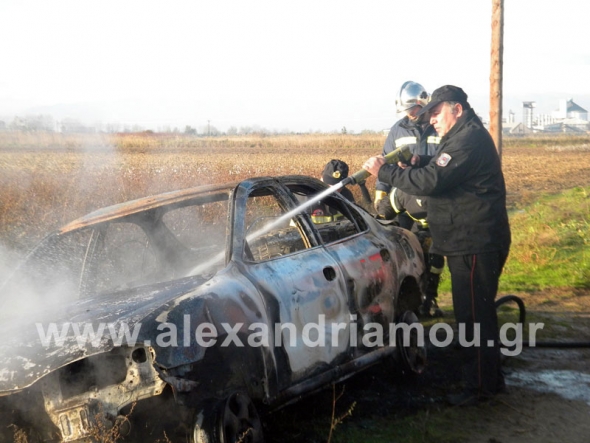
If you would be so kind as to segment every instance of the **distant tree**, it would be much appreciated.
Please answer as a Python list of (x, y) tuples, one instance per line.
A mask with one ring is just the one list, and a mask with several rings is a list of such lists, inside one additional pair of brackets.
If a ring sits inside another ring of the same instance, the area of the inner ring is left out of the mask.
[(247, 126), (243, 126), (239, 128), (239, 133), (243, 135), (247, 135), (252, 133), (252, 127)]
[(24, 121), (25, 120), (18, 116), (15, 116), (9, 126), (9, 129), (17, 131), (26, 129), (25, 128)]
[(376, 134), (376, 131), (367, 129), (365, 129), (361, 131), (361, 134)]
[(55, 123), (53, 119), (50, 115), (28, 115), (24, 117), (20, 117), (16, 116), (10, 126), (10, 129), (29, 132), (53, 132), (55, 127)]
[(347, 130), (345, 126), (343, 126), (343, 128), (341, 130), (341, 134), (345, 135), (346, 133), (347, 135)]
[(227, 131), (227, 135), (236, 135), (238, 134), (238, 130), (237, 127), (233, 126), (230, 126)]
[(107, 123), (105, 126), (105, 131), (108, 133), (116, 133), (121, 131), (121, 125), (118, 123)]
[(190, 126), (188, 124), (185, 128), (184, 133), (188, 135), (196, 135), (197, 133), (197, 129)]
[(64, 118), (60, 123), (60, 131), (63, 133), (86, 133), (93, 132), (92, 128), (87, 127), (79, 121), (75, 119), (71, 118)]
[(219, 136), (221, 133), (217, 128), (212, 125), (205, 125), (207, 126), (202, 126), (199, 130), (200, 134), (207, 136), (207, 135), (212, 136)]
[(260, 136), (264, 136), (269, 135), (270, 132), (265, 128), (258, 125), (253, 125), (252, 129), (252, 133)]

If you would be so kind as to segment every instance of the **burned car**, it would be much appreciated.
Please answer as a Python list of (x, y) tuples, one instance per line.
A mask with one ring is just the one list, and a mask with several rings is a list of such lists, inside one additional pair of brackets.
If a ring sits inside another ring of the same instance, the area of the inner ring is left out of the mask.
[[(377, 220), (363, 209), (329, 190), (320, 180), (301, 176), (255, 178), (232, 184), (192, 188), (152, 196), (104, 208), (72, 222), (45, 238), (27, 257), (0, 290), (2, 340), (0, 344), (0, 430), (0, 442), (13, 441), (15, 429), (26, 433), (28, 441), (100, 441), (102, 432), (137, 435), (138, 441), (165, 439), (198, 442), (263, 441), (261, 415), (384, 360), (414, 372), (421, 372), (426, 357), (413, 328), (404, 337), (392, 325), (412, 325), (423, 296), (421, 289), (424, 267), (422, 251), (416, 236), (386, 221)], [(333, 216), (314, 220), (309, 206), (321, 192), (321, 203)]]

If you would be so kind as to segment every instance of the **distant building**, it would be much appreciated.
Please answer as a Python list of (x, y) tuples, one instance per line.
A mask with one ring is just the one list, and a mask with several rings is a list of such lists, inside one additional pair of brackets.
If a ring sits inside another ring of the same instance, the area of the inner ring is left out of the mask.
[(568, 100), (563, 99), (559, 101), (559, 108), (551, 114), (557, 119), (576, 119), (588, 121), (588, 111), (578, 105), (571, 98)]
[(568, 118), (543, 126), (543, 132), (558, 133), (556, 132), (577, 133), (586, 133), (589, 129), (589, 121), (576, 118)]
[(523, 104), (523, 124), (528, 128), (533, 128), (533, 110), (537, 104), (533, 101), (524, 101)]
[(559, 100), (559, 108), (550, 115), (546, 114), (534, 115), (533, 111), (536, 106), (536, 102), (528, 101), (523, 101), (523, 118), (522, 123), (515, 124), (512, 111), (509, 114), (508, 121), (503, 118), (503, 133), (508, 134), (524, 134), (544, 132), (551, 133), (585, 133), (590, 131), (590, 125), (588, 119), (588, 111), (575, 103), (573, 99), (565, 100)]
[(502, 128), (502, 132), (505, 134), (519, 135), (532, 134), (534, 130), (525, 126), (522, 122), (514, 122), (510, 123), (503, 123)]
[(507, 119), (506, 117), (502, 118), (502, 123), (511, 124), (515, 123), (515, 113), (511, 110), (509, 110)]

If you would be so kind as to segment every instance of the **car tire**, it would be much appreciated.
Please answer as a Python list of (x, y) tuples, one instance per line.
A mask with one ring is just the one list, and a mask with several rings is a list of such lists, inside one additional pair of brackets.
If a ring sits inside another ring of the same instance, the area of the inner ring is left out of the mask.
[(236, 442), (247, 443), (264, 443), (262, 424), (255, 406), (249, 396), (241, 392), (235, 392), (222, 401), (205, 403), (197, 410), (193, 422), (191, 443), (232, 443)]
[[(404, 335), (403, 330), (400, 329), (396, 330), (396, 335), (395, 339), (400, 362), (402, 366), (402, 370), (406, 373), (413, 374), (420, 374), (424, 371), (426, 364), (426, 348), (423, 344), (421, 347), (418, 343), (418, 331), (414, 328), (410, 328), (409, 346), (404, 346)], [(398, 324), (420, 324), (419, 320), (415, 313), (411, 311), (406, 311), (398, 318)]]

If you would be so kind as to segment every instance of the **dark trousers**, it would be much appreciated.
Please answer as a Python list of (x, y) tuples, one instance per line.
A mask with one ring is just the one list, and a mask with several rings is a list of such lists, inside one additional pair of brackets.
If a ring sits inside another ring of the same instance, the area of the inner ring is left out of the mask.
[(474, 324), (479, 324), (480, 345), (462, 348), (466, 362), (464, 368), (464, 380), (466, 384), (466, 389), (478, 395), (493, 395), (503, 388), (504, 382), (501, 370), (501, 359), (497, 315), (494, 303), (498, 288), (499, 279), (509, 251), (498, 251), (496, 252), (457, 256), (448, 256), (447, 261), (451, 276), (453, 303), (455, 317), (458, 325), (465, 324), (465, 338), (467, 342), (472, 342), (474, 337)]

